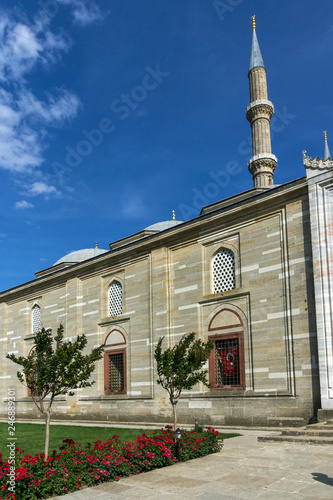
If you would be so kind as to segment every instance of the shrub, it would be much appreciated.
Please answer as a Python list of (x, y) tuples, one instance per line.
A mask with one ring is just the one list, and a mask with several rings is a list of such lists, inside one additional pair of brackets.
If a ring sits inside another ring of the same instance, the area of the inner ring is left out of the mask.
[[(174, 455), (174, 439), (172, 429), (168, 426), (160, 431), (149, 432), (138, 436), (134, 442), (121, 442), (116, 434), (105, 442), (98, 441), (83, 448), (77, 443), (70, 439), (66, 439), (59, 452), (55, 452), (44, 461), (45, 455), (41, 453), (34, 456), (25, 455), (23, 450), (16, 448), (15, 495), (10, 492), (8, 483), (10, 467), (9, 462), (3, 462), (0, 453), (0, 500), (18, 499), (23, 500), (31, 500), (44, 499), (54, 495), (60, 495), (78, 490), (84, 486), (92, 486), (105, 481), (112, 481), (117, 480), (121, 477), (171, 465), (178, 461)], [(196, 433), (183, 432), (180, 442), (179, 461), (185, 461), (218, 452), (223, 448), (219, 432), (207, 426), (203, 437), (198, 437)]]

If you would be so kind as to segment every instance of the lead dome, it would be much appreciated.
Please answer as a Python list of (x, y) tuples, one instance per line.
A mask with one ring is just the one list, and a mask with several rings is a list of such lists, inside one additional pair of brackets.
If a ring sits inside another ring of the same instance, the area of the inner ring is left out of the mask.
[(96, 248), (88, 248), (70, 252), (61, 258), (52, 265), (55, 266), (62, 263), (77, 263), (93, 258), (102, 254), (108, 252), (108, 250)]
[(162, 231), (176, 226), (184, 222), (182, 221), (170, 220), (168, 221), (162, 221), (151, 225), (145, 228), (145, 230), (150, 231)]

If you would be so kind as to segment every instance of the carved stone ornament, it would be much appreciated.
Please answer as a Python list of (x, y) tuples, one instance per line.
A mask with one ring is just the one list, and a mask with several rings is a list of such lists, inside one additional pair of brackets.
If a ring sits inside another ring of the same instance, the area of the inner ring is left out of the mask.
[(252, 107), (247, 109), (246, 113), (246, 117), (249, 122), (252, 122), (253, 120), (261, 117), (262, 118), (270, 119), (274, 113), (274, 109), (273, 106), (267, 103), (268, 104), (258, 104)]
[(307, 151), (304, 150), (302, 151), (303, 155), (303, 163), (305, 167), (305, 168), (309, 168), (319, 170), (328, 170), (333, 168), (333, 160), (329, 158), (329, 159), (325, 161), (317, 156), (317, 157), (313, 158), (306, 156)]
[(252, 175), (256, 175), (261, 172), (273, 173), (276, 168), (277, 164), (277, 163), (274, 159), (268, 158), (260, 158), (250, 162), (249, 163), (248, 168), (250, 172)]

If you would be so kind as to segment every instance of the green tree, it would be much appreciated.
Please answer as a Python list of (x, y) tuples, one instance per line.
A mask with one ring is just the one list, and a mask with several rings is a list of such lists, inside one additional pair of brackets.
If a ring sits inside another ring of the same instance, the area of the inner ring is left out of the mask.
[(52, 330), (43, 328), (35, 335), (33, 347), (27, 357), (17, 356), (9, 353), (6, 357), (22, 367), (22, 371), (17, 373), (18, 380), (27, 386), (38, 409), (45, 417), (46, 430), (45, 435), (45, 461), (47, 460), (49, 444), (49, 431), (51, 415), (51, 408), (55, 397), (62, 395), (74, 395), (73, 389), (93, 386), (94, 381), (88, 381), (95, 367), (95, 363), (102, 357), (104, 345), (96, 348), (86, 355), (81, 354), (87, 343), (86, 335), (78, 335), (75, 341), (64, 341), (64, 329), (61, 324), (54, 338), (52, 336)]
[(174, 430), (176, 430), (177, 420), (176, 406), (180, 398), (181, 393), (183, 389), (190, 390), (199, 382), (201, 382), (208, 387), (207, 376), (208, 370), (202, 370), (209, 357), (211, 351), (214, 345), (212, 341), (204, 342), (201, 340), (195, 340), (195, 332), (183, 335), (178, 344), (168, 348), (162, 353), (162, 345), (164, 337), (160, 338), (155, 349), (155, 358), (157, 365), (158, 383), (168, 392), (173, 411), (174, 421)]

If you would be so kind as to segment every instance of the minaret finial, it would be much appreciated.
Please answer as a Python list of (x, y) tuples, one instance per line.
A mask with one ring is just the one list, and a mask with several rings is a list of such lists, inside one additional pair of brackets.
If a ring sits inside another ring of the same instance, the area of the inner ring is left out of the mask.
[(95, 249), (99, 248), (98, 247), (98, 244), (96, 240), (95, 245)]
[(324, 139), (325, 143), (324, 154), (324, 158), (323, 156), (324, 161), (325, 161), (331, 158), (331, 156), (328, 144), (327, 131), (324, 131)]
[(175, 212), (173, 209), (172, 214), (172, 220), (176, 220), (175, 217)]
[(252, 28), (254, 32), (256, 29), (256, 25), (255, 16), (254, 14), (251, 19), (252, 19)]

